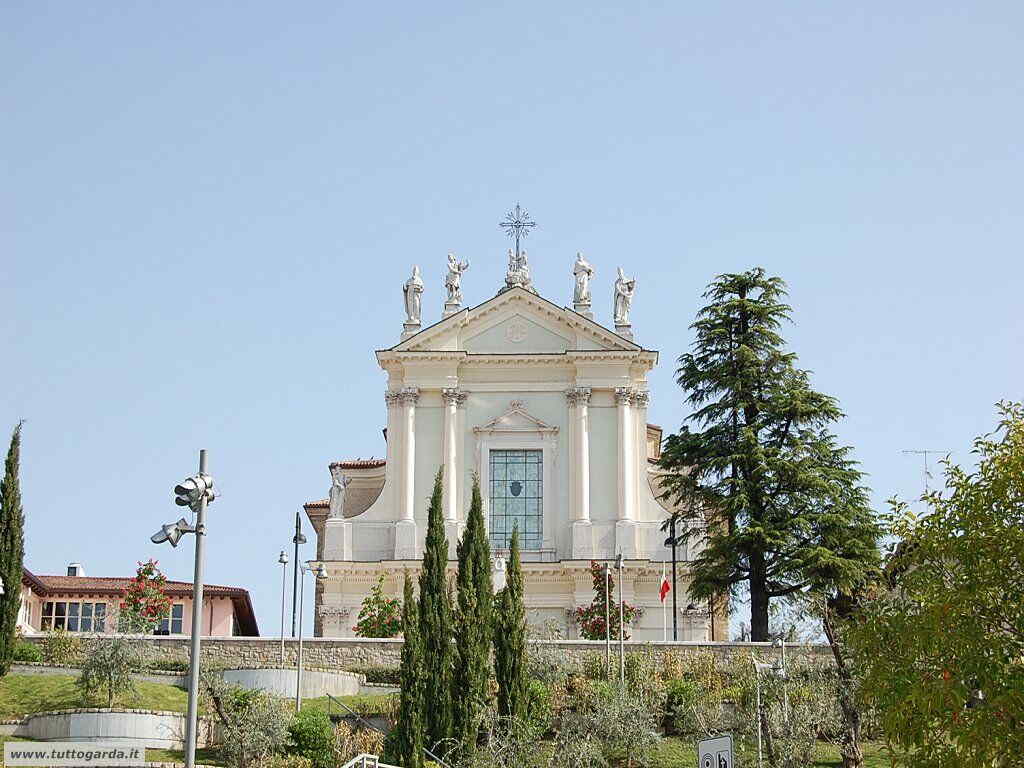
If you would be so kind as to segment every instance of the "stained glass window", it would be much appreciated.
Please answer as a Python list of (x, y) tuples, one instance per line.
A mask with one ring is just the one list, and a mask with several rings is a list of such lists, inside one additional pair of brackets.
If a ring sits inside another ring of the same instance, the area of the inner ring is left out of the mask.
[(509, 549), (513, 527), (518, 526), (521, 549), (540, 549), (543, 541), (543, 450), (490, 450), (490, 538), (492, 549)]

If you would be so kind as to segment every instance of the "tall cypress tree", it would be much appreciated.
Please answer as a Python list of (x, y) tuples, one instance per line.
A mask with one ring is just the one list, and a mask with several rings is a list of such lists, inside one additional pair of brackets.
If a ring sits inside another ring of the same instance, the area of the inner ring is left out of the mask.
[(523, 598), (523, 579), (520, 555), (518, 528), (516, 524), (512, 534), (509, 560), (506, 570), (506, 585), (499, 594), (494, 624), (495, 672), (498, 688), (498, 715), (521, 720), (525, 718), (527, 701), (526, 690), (526, 619)]
[(420, 595), (419, 613), (420, 633), (424, 648), (424, 686), (426, 742), (433, 752), (440, 743), (453, 738), (452, 689), (451, 683), (455, 661), (455, 651), (453, 646), (454, 628), (450, 593), (448, 589), (446, 574), (448, 559), (448, 545), (445, 533), (442, 506), (442, 470), (438, 470), (430, 502), (422, 568), (419, 579)]
[(403, 626), (404, 641), (401, 656), (401, 684), (400, 701), (396, 724), (389, 733), (385, 741), (384, 760), (409, 768), (424, 768), (424, 684), (423, 649), (419, 632), (419, 616), (410, 576), (406, 573), (404, 583)]
[(706, 513), (709, 525), (685, 526), (678, 539), (698, 539), (705, 545), (692, 564), (691, 598), (701, 601), (731, 592), (744, 582), (749, 587), (752, 640), (768, 641), (769, 601), (825, 584), (842, 589), (857, 583), (875, 560), (877, 530), (860, 473), (848, 447), (840, 446), (828, 428), (843, 416), (835, 399), (811, 389), (808, 372), (796, 367), (796, 356), (787, 350), (778, 329), (790, 316), (784, 281), (757, 268), (744, 273), (718, 275), (703, 296), (710, 300), (691, 327), (697, 333), (693, 351), (680, 356), (677, 379), (694, 411), (689, 419), (698, 429), (686, 427), (666, 440), (660, 465), (670, 473), (664, 481), (667, 497), (687, 509)]
[(3, 581), (4, 594), (0, 596), (0, 677), (9, 672), (16, 635), (17, 617), (19, 611), (24, 551), (23, 529), (24, 521), (19, 482), (20, 448), (22, 423), (14, 428), (6, 458), (3, 478), (0, 482), (0, 577)]
[(493, 628), (493, 595), (490, 548), (483, 516), (479, 479), (474, 477), (471, 505), (465, 530), (457, 548), (458, 560), (457, 591), (458, 612), (455, 687), (459, 695), (454, 701), (454, 731), (465, 758), (475, 753), (482, 715), (489, 701), (488, 685), (491, 665), (491, 643)]

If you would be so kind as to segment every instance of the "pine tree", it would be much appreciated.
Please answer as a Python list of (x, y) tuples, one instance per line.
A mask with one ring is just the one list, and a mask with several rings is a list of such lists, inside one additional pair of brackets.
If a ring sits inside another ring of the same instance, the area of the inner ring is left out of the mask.
[(419, 618), (417, 604), (413, 593), (412, 580), (406, 572), (404, 584), (403, 623), (404, 639), (401, 656), (401, 687), (399, 708), (396, 723), (385, 740), (384, 760), (408, 768), (424, 768), (424, 708), (429, 712), (430, 706), (425, 707), (424, 688), (424, 651), (419, 633)]
[(491, 643), (493, 628), (493, 601), (490, 548), (482, 511), (482, 501), (478, 478), (474, 478), (471, 505), (465, 530), (457, 548), (458, 559), (457, 594), (458, 607), (456, 664), (454, 682), (458, 695), (454, 702), (454, 732), (465, 759), (475, 752), (482, 715), (489, 702), (488, 684), (490, 676)]
[(671, 474), (665, 479), (666, 497), (683, 507), (707, 515), (707, 527), (687, 525), (677, 538), (703, 540), (704, 547), (693, 561), (690, 595), (696, 602), (733, 592), (744, 582), (749, 588), (752, 640), (768, 641), (769, 600), (796, 594), (826, 582), (840, 588), (859, 582), (865, 568), (876, 560), (877, 529), (856, 462), (850, 456), (850, 448), (838, 445), (829, 427), (843, 417), (835, 399), (810, 389), (809, 373), (796, 367), (796, 355), (787, 351), (778, 327), (790, 317), (784, 281), (757, 268), (744, 273), (719, 275), (703, 295), (710, 300), (691, 327), (697, 333), (693, 351), (680, 356), (677, 380), (695, 411), (689, 418), (698, 430), (686, 426), (666, 440), (660, 466)]
[(447, 582), (448, 545), (445, 533), (442, 506), (442, 470), (436, 475), (428, 513), (428, 522), (422, 568), (419, 579), (419, 611), (420, 633), (424, 649), (425, 689), (424, 687), (426, 741), (433, 752), (443, 742), (453, 738), (452, 677), (455, 663), (454, 632), (451, 598)]
[(520, 556), (518, 526), (516, 524), (512, 534), (509, 560), (506, 570), (506, 585), (499, 595), (495, 619), (494, 645), (495, 653), (495, 672), (498, 688), (498, 712), (500, 716), (521, 720), (525, 718), (527, 702), (526, 685), (526, 619), (523, 598), (523, 578)]
[(17, 618), (19, 612), (24, 550), (23, 530), (24, 516), (21, 501), (19, 474), (21, 433), (22, 426), (20, 422), (13, 431), (5, 463), (4, 475), (0, 485), (0, 577), (3, 581), (4, 594), (0, 596), (0, 676), (6, 675), (10, 668), (16, 636)]

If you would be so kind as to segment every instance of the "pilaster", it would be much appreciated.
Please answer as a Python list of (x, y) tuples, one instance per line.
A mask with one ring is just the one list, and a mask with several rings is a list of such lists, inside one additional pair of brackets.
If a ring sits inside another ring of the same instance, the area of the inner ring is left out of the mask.
[(576, 387), (566, 391), (571, 423), (573, 427), (571, 444), (572, 460), (570, 466), (574, 467), (571, 492), (572, 542), (572, 558), (577, 559), (593, 557), (593, 540), (590, 516), (590, 492), (589, 403), (592, 390), (588, 387)]

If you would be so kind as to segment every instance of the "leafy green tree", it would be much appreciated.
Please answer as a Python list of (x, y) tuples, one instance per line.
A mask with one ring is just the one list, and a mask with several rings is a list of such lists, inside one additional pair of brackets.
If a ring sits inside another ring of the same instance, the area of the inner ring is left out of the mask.
[(920, 768), (1017, 765), (1024, 752), (1024, 406), (1001, 402), (999, 429), (974, 441), (978, 469), (972, 473), (947, 461), (945, 490), (928, 493), (922, 499), (929, 512), (917, 518), (905, 503), (893, 502), (893, 533), (900, 539), (885, 567), (885, 577), (876, 591), (864, 599), (860, 618), (850, 625), (849, 642), (862, 679), (861, 695), (880, 710), (881, 722), (900, 764)]
[(424, 648), (420, 640), (418, 607), (413, 592), (412, 581), (407, 572), (404, 581), (403, 624), (404, 641), (401, 656), (401, 692), (396, 724), (388, 734), (385, 742), (384, 761), (408, 768), (424, 768), (424, 711), (430, 709), (430, 703), (425, 697)]
[(491, 643), (493, 628), (493, 595), (490, 548), (482, 510), (482, 501), (478, 478), (474, 478), (470, 509), (465, 530), (457, 548), (458, 561), (457, 600), (458, 605), (456, 659), (454, 682), (458, 695), (454, 702), (454, 734), (465, 760), (475, 752), (484, 713), (488, 706), (490, 697), (488, 687), (491, 669)]
[(137, 700), (139, 695), (132, 673), (143, 668), (146, 656), (141, 652), (140, 645), (131, 638), (123, 634), (118, 633), (108, 638), (98, 638), (90, 647), (80, 674), (75, 683), (86, 699), (103, 698), (106, 707), (113, 707), (116, 701)]
[(0, 676), (7, 675), (16, 643), (17, 617), (20, 606), (20, 590), (23, 570), (24, 542), (23, 536), (24, 518), (21, 500), (19, 474), (21, 435), (22, 424), (18, 423), (13, 432), (6, 457), (3, 478), (0, 482), (0, 574), (4, 587), (4, 594), (0, 596)]
[(743, 584), (749, 589), (752, 640), (769, 640), (769, 602), (826, 583), (840, 589), (861, 581), (866, 563), (874, 562), (878, 533), (860, 473), (848, 447), (840, 446), (828, 428), (843, 417), (836, 400), (811, 389), (808, 372), (796, 367), (796, 355), (786, 351), (778, 327), (790, 317), (783, 281), (757, 268), (744, 273), (719, 275), (704, 294), (709, 301), (690, 328), (697, 332), (693, 351), (681, 355), (676, 377), (694, 411), (689, 418), (697, 431), (686, 426), (667, 439), (659, 465), (670, 474), (664, 479), (665, 498), (694, 513), (676, 538), (702, 542), (692, 565), (691, 597), (697, 602), (728, 593), (735, 595)]
[(526, 667), (527, 661), (526, 636), (526, 617), (523, 599), (523, 579), (520, 555), (518, 526), (514, 526), (512, 535), (509, 560), (506, 570), (506, 584), (499, 594), (494, 625), (494, 660), (498, 691), (498, 715), (515, 720), (525, 720), (528, 703)]
[(383, 593), (383, 583), (386, 575), (381, 574), (362, 604), (357, 623), (353, 628), (356, 636), (368, 638), (393, 638), (401, 631), (402, 614), (401, 601), (396, 598), (386, 597)]
[(442, 470), (436, 475), (429, 507), (422, 568), (419, 578), (419, 630), (424, 652), (424, 701), (429, 703), (424, 712), (427, 743), (433, 752), (437, 746), (453, 737), (452, 679), (455, 653), (453, 644), (454, 630), (451, 599), (447, 580), (448, 544), (445, 532), (442, 505)]

